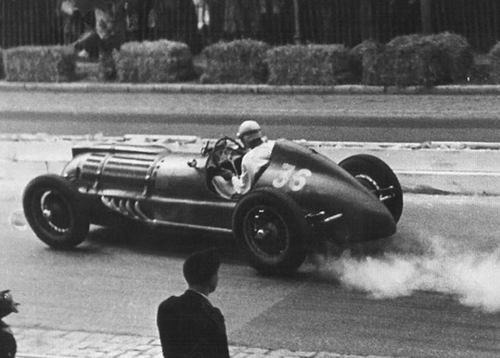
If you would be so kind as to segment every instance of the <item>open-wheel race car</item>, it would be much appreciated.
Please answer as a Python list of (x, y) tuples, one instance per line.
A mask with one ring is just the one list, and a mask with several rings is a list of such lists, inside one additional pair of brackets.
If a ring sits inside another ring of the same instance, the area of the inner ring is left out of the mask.
[(67, 249), (78, 245), (87, 237), (90, 224), (107, 226), (114, 225), (121, 220), (140, 222), (146, 225), (191, 229), (233, 234), (244, 256), (252, 266), (262, 273), (280, 273), (293, 272), (301, 266), (307, 255), (317, 244), (326, 240), (345, 244), (364, 242), (389, 236), (394, 233), (403, 208), (402, 190), (397, 177), (386, 163), (372, 155), (355, 155), (336, 163), (309, 147), (292, 141), (281, 139), (275, 142), (269, 164), (259, 173), (251, 190), (243, 195), (230, 191), (220, 174), (222, 170), (230, 170), (239, 175), (245, 149), (236, 141), (228, 137), (213, 141), (183, 136), (126, 136), (119, 139), (73, 147), (73, 156), (60, 175), (46, 174), (35, 178), (26, 186), (23, 197), (24, 213), (32, 229), (41, 240), (52, 248)]

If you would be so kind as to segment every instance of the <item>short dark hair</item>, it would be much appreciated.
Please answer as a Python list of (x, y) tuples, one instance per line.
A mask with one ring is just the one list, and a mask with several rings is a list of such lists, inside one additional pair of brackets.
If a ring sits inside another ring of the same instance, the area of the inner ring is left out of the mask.
[(211, 248), (197, 252), (189, 256), (184, 263), (183, 270), (184, 277), (189, 285), (208, 283), (212, 276), (216, 275), (220, 266), (220, 256), (217, 248)]

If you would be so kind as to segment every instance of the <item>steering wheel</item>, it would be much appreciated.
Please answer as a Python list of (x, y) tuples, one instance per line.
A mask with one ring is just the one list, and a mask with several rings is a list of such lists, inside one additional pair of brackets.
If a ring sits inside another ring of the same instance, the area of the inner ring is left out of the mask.
[(229, 137), (223, 137), (216, 142), (214, 146), (213, 150), (211, 154), (211, 160), (213, 165), (218, 169), (226, 169), (232, 171), (236, 175), (240, 175), (236, 161), (239, 159), (245, 154), (246, 150), (237, 142), (233, 139)]

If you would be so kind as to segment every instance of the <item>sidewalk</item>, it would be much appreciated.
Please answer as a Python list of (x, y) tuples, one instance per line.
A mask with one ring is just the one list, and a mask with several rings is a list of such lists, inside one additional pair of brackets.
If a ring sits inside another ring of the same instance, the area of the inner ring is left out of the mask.
[[(147, 337), (81, 332), (73, 332), (53, 330), (33, 329), (17, 329), (13, 329), (18, 345), (18, 351), (17, 358), (140, 358), (163, 358), (159, 337)], [(362, 358), (354, 355), (344, 355), (327, 352), (309, 352), (291, 351), (284, 349), (271, 349), (236, 346), (230, 344), (229, 349), (231, 358)], [(369, 356), (365, 358), (387, 358), (389, 357)]]

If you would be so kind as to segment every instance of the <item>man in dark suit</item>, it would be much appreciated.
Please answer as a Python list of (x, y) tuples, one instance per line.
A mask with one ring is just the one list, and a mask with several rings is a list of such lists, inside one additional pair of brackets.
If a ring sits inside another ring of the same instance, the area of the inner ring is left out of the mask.
[(218, 272), (220, 265), (220, 258), (217, 249), (209, 249), (192, 254), (185, 262), (183, 268), (183, 273), (189, 288), (180, 296), (172, 296), (161, 303), (158, 309), (157, 322), (164, 358), (229, 358), (227, 337), (224, 317), (219, 309), (212, 306), (207, 296), (216, 290), (218, 283)]

